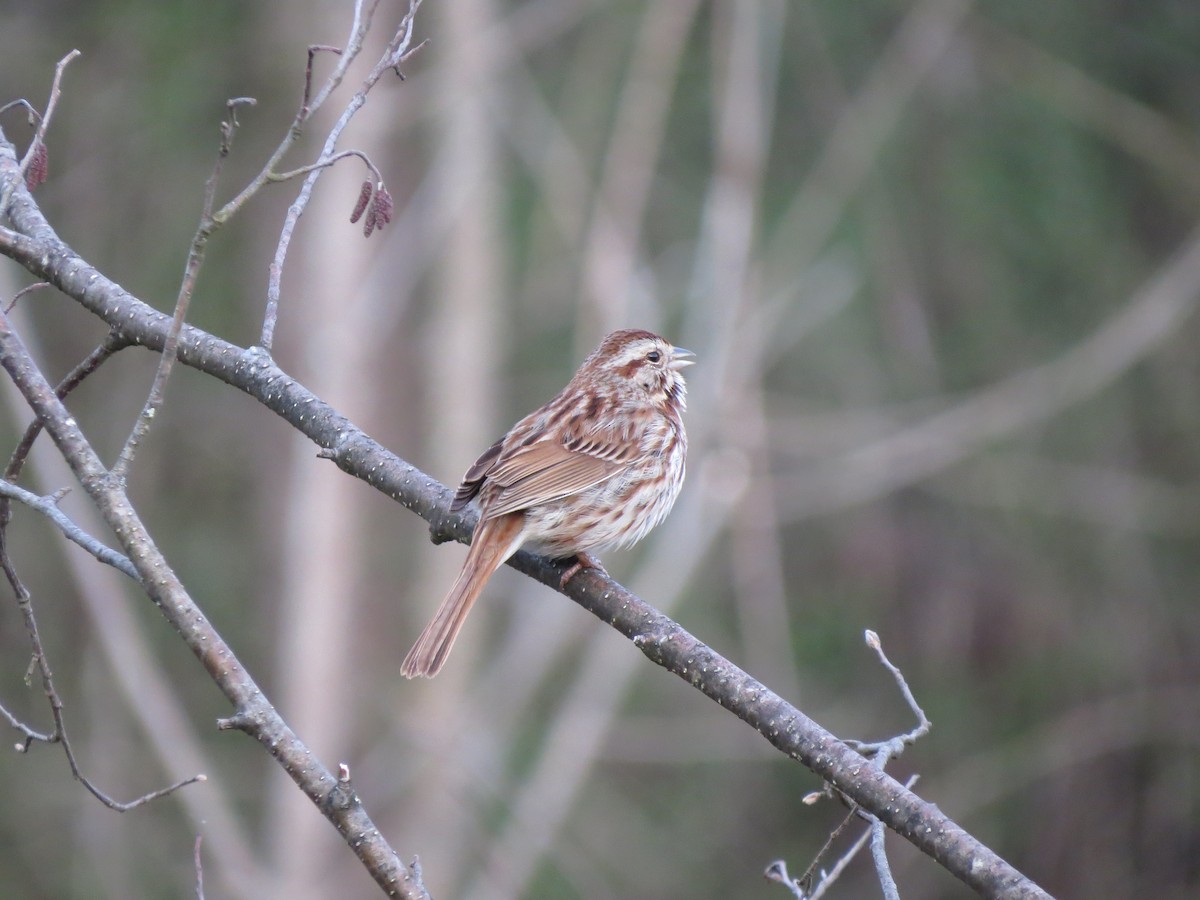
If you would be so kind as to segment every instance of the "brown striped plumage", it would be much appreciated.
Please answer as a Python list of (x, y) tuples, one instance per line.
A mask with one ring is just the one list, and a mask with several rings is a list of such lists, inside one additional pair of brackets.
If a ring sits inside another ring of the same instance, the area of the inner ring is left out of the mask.
[(405, 659), (401, 671), (407, 677), (432, 677), (440, 670), (470, 608), (491, 575), (521, 546), (557, 558), (578, 557), (581, 566), (597, 566), (590, 551), (635, 543), (668, 515), (684, 479), (687, 442), (681, 416), (686, 404), (686, 386), (680, 370), (691, 363), (691, 352), (675, 348), (662, 338), (644, 330), (622, 330), (608, 335), (581, 366), (567, 386), (549, 403), (519, 421), (470, 467), (455, 495), (451, 510), (459, 511), (477, 498), (481, 513), (463, 569), (435, 615)]

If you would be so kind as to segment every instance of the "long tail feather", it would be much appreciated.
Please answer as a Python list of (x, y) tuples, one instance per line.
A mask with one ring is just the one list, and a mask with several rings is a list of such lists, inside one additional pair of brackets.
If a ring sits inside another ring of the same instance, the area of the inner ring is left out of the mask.
[(482, 521), (475, 532), (464, 566), (451, 589), (403, 662), (400, 673), (407, 678), (435, 676), (441, 669), (468, 614), (489, 578), (520, 546), (523, 540), (524, 513), (511, 513)]

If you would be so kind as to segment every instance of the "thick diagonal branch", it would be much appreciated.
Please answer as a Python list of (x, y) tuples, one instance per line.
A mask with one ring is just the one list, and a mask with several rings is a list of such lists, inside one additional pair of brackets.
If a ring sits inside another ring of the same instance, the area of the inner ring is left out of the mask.
[(384, 840), (355, 795), (347, 802), (330, 802), (342, 794), (338, 782), (285, 723), (190, 596), (155, 545), (125, 493), (122, 480), (109, 473), (10, 326), (7, 317), (0, 312), (0, 363), (20, 390), (76, 476), (113, 531), (134, 566), (144, 589), (236, 709), (233, 724), (262, 743), (310, 798), (336, 826), (379, 884), (391, 893), (408, 898), (428, 897), (419, 881)]
[[(782, 752), (806, 765), (985, 897), (1047, 897), (1044, 891), (936, 808), (913, 794), (784, 700), (636, 596), (609, 579), (589, 573), (571, 580), (567, 595), (632, 640), (654, 662), (679, 676), (754, 728)], [(179, 343), (179, 360), (250, 394), (320, 446), (340, 468), (379, 489), (430, 522), (435, 536), (467, 540), (472, 522), (448, 515), (450, 492), (438, 482), (390, 452), (280, 369), (262, 349), (239, 347), (185, 325)], [(0, 250), (38, 277), (46, 279), (133, 342), (161, 351), (171, 321), (115, 284), (60, 241), (20, 183), (14, 185), (7, 213), (20, 234), (0, 231)], [(564, 568), (559, 564), (522, 552), (510, 562), (519, 570), (557, 589)], [(0, 191), (10, 177), (7, 150), (0, 142)]]

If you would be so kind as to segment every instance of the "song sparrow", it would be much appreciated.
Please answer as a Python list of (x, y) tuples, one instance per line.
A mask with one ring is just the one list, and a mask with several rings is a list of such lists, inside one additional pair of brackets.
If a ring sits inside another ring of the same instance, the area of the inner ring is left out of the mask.
[(465, 618), (490, 576), (521, 546), (557, 558), (578, 558), (562, 579), (563, 586), (581, 567), (600, 567), (589, 551), (635, 543), (667, 516), (684, 480), (687, 441), (680, 413), (685, 409), (686, 387), (680, 370), (691, 363), (692, 352), (676, 348), (659, 336), (643, 330), (623, 330), (610, 333), (580, 367), (564, 390), (546, 405), (520, 420), (470, 467), (456, 493), (450, 509), (459, 512), (477, 497), (481, 513), (462, 572), (402, 664), (402, 675), (433, 677), (442, 667)]

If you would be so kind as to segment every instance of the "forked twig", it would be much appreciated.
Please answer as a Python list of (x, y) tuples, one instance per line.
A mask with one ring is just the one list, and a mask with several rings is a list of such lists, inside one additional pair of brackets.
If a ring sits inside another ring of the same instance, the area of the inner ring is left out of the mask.
[(917, 726), (909, 732), (881, 742), (865, 742), (849, 739), (844, 742), (863, 755), (874, 761), (882, 760), (883, 764), (901, 754), (905, 748), (927, 734), (932, 729), (932, 724), (916, 700), (901, 671), (888, 658), (883, 650), (881, 641), (877, 633), (869, 629), (865, 631), (864, 638), (868, 646), (875, 651), (881, 662), (891, 673), (899, 688), (904, 699), (918, 721)]
[(54, 731), (48, 734), (39, 733), (25, 725), (6, 709), (0, 709), (13, 727), (21, 731), (26, 739), (16, 747), (21, 752), (26, 752), (33, 742), (56, 743), (61, 744), (73, 776), (95, 797), (107, 807), (119, 812), (125, 812), (172, 793), (190, 784), (207, 780), (204, 774), (195, 775), (127, 802), (115, 800), (102, 791), (83, 774), (67, 734), (62, 701), (57, 691), (41, 639), (32, 605), (30, 593), (20, 580), (5, 549), (0, 545), (0, 564), (14, 592), (29, 638), (33, 655), (32, 667), (39, 674), (43, 689), (49, 703), (54, 723)]
[[(886, 826), (876, 817), (867, 813), (827, 783), (824, 790), (811, 793), (804, 799), (807, 804), (813, 804), (823, 796), (836, 796), (851, 807), (849, 814), (832, 833), (799, 879), (789, 879), (784, 861), (777, 861), (769, 865), (763, 875), (770, 880), (785, 885), (801, 900), (815, 900), (823, 894), (858, 852), (870, 841), (877, 873), (885, 898), (892, 900), (899, 896), (886, 856), (884, 845)], [(908, 732), (885, 741), (868, 743), (854, 740), (843, 741), (867, 758), (872, 766), (882, 772), (889, 761), (902, 753), (905, 748), (930, 731), (932, 725), (910, 689), (900, 669), (888, 659), (876, 632), (868, 629), (864, 635), (865, 642), (877, 655), (896, 681), (907, 704), (918, 720), (917, 726)], [(857, 818), (866, 819), (871, 825), (829, 872), (821, 872), (817, 881), (819, 863), (838, 837)], [(920, 776), (912, 775), (905, 786), (910, 788)]]

